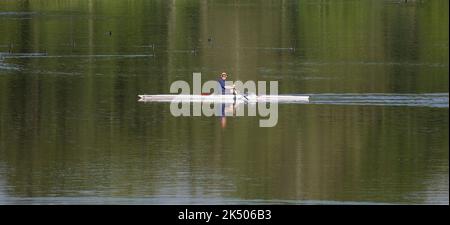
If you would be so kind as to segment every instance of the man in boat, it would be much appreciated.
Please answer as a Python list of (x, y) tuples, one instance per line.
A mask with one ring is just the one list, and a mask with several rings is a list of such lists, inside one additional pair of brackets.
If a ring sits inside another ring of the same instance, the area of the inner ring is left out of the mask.
[[(235, 102), (236, 100), (236, 94), (235, 85), (229, 86), (225, 85), (225, 82), (227, 78), (227, 74), (226, 72), (222, 72), (218, 80), (220, 93), (223, 95), (227, 94), (231, 94), (235, 95), (234, 98)], [(225, 128), (226, 126), (226, 114), (225, 112), (230, 110), (231, 107), (232, 112), (235, 112), (235, 106), (236, 102), (232, 103), (234, 104), (229, 104), (229, 107), (226, 107), (226, 104), (224, 103), (221, 104), (221, 114), (220, 112), (221, 118), (221, 122), (222, 128)], [(226, 91), (226, 89), (230, 90), (232, 91)]]
[[(227, 86), (226, 87), (225, 82), (227, 78), (227, 73), (223, 72), (222, 72), (218, 81), (218, 82), (220, 86), (221, 94), (228, 94), (233, 93), (234, 95), (235, 91), (234, 93), (235, 88), (233, 84), (233, 86)], [(233, 91), (226, 92), (226, 89), (232, 90)]]

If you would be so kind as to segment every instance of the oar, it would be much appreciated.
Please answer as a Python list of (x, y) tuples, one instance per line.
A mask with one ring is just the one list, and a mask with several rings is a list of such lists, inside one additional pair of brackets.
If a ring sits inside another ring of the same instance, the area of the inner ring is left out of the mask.
[[(237, 95), (238, 93), (238, 92), (234, 87), (233, 91), (234, 89), (234, 95)], [(242, 94), (240, 95), (243, 97), (248, 101), (250, 100), (246, 97), (248, 96), (246, 96)]]

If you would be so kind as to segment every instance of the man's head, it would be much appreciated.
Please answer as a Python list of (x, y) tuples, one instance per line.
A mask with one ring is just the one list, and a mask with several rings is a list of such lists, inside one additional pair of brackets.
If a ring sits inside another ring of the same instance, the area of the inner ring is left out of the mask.
[(223, 72), (222, 72), (220, 76), (223, 80), (226, 80), (227, 78), (227, 73)]

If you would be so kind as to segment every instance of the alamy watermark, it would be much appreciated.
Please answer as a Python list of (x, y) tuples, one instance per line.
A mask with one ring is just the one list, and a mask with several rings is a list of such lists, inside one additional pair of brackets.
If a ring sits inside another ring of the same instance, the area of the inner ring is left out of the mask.
[[(223, 94), (222, 89), (217, 80), (212, 80), (206, 81), (202, 86), (201, 79), (201, 73), (193, 73), (192, 78), (192, 92), (188, 82), (180, 80), (173, 82), (170, 87), (170, 93), (179, 94), (171, 101), (170, 110), (171, 114), (176, 117), (181, 116), (245, 116), (245, 108), (247, 108), (247, 116), (254, 116), (258, 115), (263, 118), (259, 120), (259, 127), (274, 127), (278, 121), (278, 103), (276, 99), (269, 101), (258, 101), (258, 96), (270, 95), (271, 96), (278, 95), (278, 81), (269, 81), (269, 91), (267, 95), (267, 81), (247, 81), (244, 83), (240, 81), (225, 81), (225, 85), (231, 93)], [(242, 103), (248, 103), (246, 107), (235, 107)], [(234, 110), (224, 110), (231, 106)]]

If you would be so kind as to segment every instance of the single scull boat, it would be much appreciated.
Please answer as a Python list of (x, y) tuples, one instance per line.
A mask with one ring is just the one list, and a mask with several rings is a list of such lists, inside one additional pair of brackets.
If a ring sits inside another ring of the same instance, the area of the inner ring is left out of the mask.
[(216, 95), (213, 94), (209, 95), (185, 95), (179, 94), (181, 95), (139, 95), (139, 101), (146, 102), (170, 102), (174, 101), (185, 102), (218, 102), (223, 103), (246, 102), (254, 103), (257, 102), (278, 102), (282, 103), (297, 102), (309, 102), (309, 96), (301, 95), (259, 95), (261, 96), (253, 95)]

